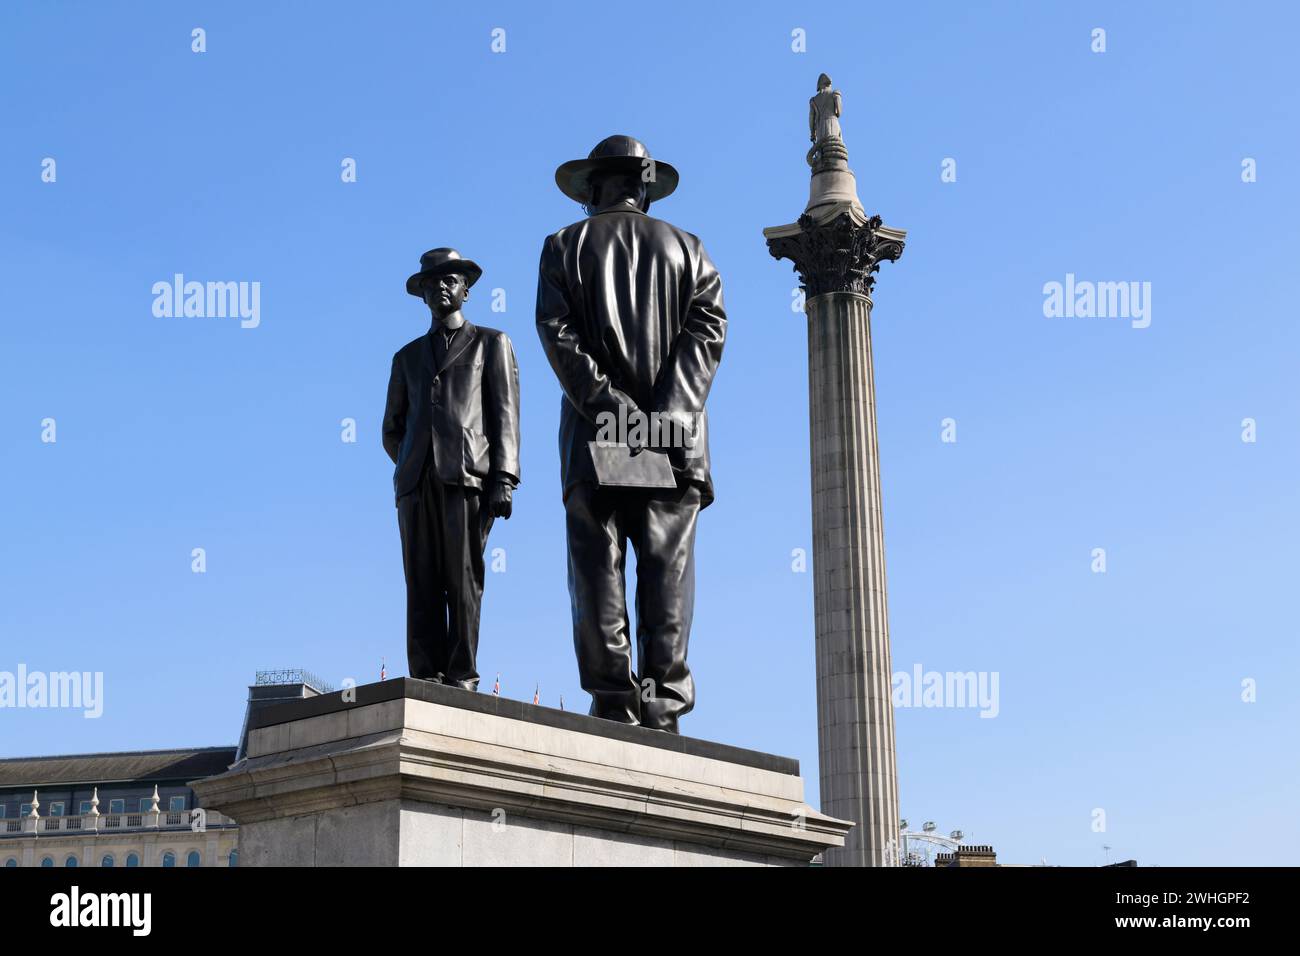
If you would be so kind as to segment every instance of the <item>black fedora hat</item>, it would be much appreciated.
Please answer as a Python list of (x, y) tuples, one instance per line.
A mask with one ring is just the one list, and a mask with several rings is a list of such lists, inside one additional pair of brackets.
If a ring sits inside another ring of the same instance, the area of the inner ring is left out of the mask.
[(556, 169), (555, 178), (557, 185), (566, 196), (584, 205), (590, 204), (592, 200), (590, 179), (593, 172), (599, 169), (614, 169), (643, 174), (646, 169), (653, 169), (653, 179), (645, 179), (647, 201), (655, 201), (665, 198), (676, 189), (679, 179), (678, 171), (668, 163), (652, 159), (645, 145), (635, 138), (624, 135), (613, 135), (598, 143), (586, 159), (573, 160), (562, 164)]
[(420, 271), (407, 278), (406, 287), (408, 293), (423, 298), (422, 286), (425, 280), (448, 274), (461, 274), (470, 288), (481, 276), (483, 270), (472, 260), (461, 257), (457, 250), (445, 246), (427, 251), (420, 258)]

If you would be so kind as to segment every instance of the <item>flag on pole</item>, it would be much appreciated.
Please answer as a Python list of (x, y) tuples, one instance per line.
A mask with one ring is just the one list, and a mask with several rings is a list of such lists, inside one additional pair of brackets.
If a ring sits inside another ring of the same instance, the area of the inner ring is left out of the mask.
[(539, 684), (535, 686), (535, 692), (533, 700), (533, 705), (539, 705)]
[(492, 693), (497, 696), (500, 696), (500, 674), (498, 673), (495, 681)]
[(380, 681), (384, 681), (386, 678), (386, 659), (381, 657), (381, 666)]

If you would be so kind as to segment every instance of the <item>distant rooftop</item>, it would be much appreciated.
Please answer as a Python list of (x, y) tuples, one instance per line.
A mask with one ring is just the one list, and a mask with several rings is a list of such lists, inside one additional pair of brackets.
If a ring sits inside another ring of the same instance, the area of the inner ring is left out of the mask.
[(255, 686), (301, 684), (308, 685), (321, 694), (325, 694), (333, 692), (335, 688), (310, 671), (299, 668), (285, 668), (287, 669), (258, 670), (255, 675)]
[(49, 787), (82, 784), (86, 785), (169, 780), (192, 780), (224, 772), (235, 760), (236, 746), (215, 747), (13, 758), (0, 759), (0, 789), (23, 787)]

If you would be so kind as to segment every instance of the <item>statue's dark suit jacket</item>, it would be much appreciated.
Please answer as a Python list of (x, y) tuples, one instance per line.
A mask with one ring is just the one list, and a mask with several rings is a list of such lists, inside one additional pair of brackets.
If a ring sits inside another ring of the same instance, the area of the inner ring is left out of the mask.
[[(694, 601), (694, 540), (698, 512), (713, 500), (704, 407), (723, 349), (726, 325), (719, 275), (696, 237), (625, 204), (566, 227), (547, 239), (540, 260), (537, 323), (542, 344), (564, 391), (560, 421), (560, 448), (575, 646), (582, 688), (592, 695), (592, 715), (676, 733), (679, 718), (694, 706), (694, 684), (686, 660)], [(621, 405), (648, 414), (663, 413), (698, 425), (692, 456), (669, 453), (678, 487), (650, 492), (598, 485), (588, 443), (597, 438), (601, 412), (617, 414)], [(635, 650), (627, 618), (624, 572), (629, 541), (637, 559)]]
[(620, 402), (645, 413), (658, 412), (691, 417), (700, 424), (693, 456), (673, 462), (679, 483), (699, 486), (702, 507), (714, 500), (710, 471), (705, 403), (723, 350), (726, 323), (719, 276), (698, 238), (628, 205), (594, 215), (563, 229), (547, 238), (541, 255), (536, 320), (544, 349), (565, 393), (560, 420), (560, 458), (565, 498), (577, 483), (596, 480), (587, 443), (596, 438), (598, 413), (617, 413)]
[(435, 368), (432, 345), (427, 334), (407, 344), (394, 355), (383, 424), (383, 446), (396, 465), (393, 478), (397, 498), (414, 491), (431, 449), (436, 477), (445, 484), (481, 488), (489, 476), (501, 474), (519, 482), (519, 386), (517, 365), (509, 339), (503, 332), (466, 322), (457, 333), (443, 362)]

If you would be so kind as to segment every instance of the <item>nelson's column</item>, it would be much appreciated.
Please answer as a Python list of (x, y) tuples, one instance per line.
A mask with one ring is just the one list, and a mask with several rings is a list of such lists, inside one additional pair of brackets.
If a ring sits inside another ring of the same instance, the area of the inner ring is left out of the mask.
[(803, 283), (808, 331), (817, 694), (821, 806), (826, 815), (857, 822), (842, 849), (826, 850), (825, 861), (831, 866), (878, 866), (896, 863), (899, 819), (880, 480), (870, 325), (874, 277), (880, 261), (900, 258), (906, 232), (884, 226), (880, 217), (865, 215), (840, 131), (841, 97), (824, 73), (809, 107), (811, 186), (809, 204), (795, 223), (763, 230), (772, 256), (791, 260)]

